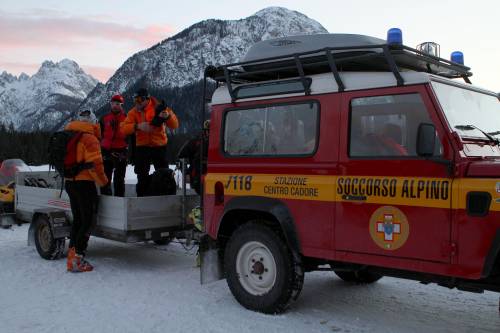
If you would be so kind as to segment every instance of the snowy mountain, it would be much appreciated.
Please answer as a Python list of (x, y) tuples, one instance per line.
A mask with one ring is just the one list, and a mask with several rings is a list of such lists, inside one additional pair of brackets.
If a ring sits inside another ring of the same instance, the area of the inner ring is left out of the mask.
[(56, 63), (45, 61), (41, 66), (37, 73), (30, 77), (24, 73), (17, 77), (4, 71), (0, 76), (0, 123), (8, 126), (12, 126), (17, 130), (30, 131), (42, 129), (49, 130), (73, 113), (89, 93), (97, 86), (98, 81), (86, 73), (72, 60), (65, 59)]
[(173, 108), (181, 119), (181, 132), (188, 132), (194, 125), (199, 111), (201, 88), (199, 83), (202, 78), (206, 66), (238, 61), (246, 52), (250, 46), (259, 41), (274, 38), (295, 35), (321, 33), (328, 33), (319, 23), (298, 12), (279, 7), (268, 7), (245, 19), (225, 21), (213, 19), (200, 22), (146, 50), (139, 52), (128, 59), (116, 72), (105, 85), (99, 83), (82, 104), (79, 109), (91, 109), (100, 114), (106, 111), (108, 99), (117, 91), (125, 95), (127, 102), (127, 108), (131, 106), (131, 97), (135, 89), (142, 86), (149, 88), (153, 95), (165, 99)]

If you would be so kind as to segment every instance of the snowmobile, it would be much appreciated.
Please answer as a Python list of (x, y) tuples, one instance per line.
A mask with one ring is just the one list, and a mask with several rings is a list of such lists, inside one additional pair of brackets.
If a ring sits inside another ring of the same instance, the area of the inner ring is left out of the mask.
[(0, 227), (5, 228), (9, 228), (16, 222), (14, 206), (15, 194), (15, 175), (17, 171), (27, 171), (31, 169), (20, 159), (9, 159), (2, 162), (0, 169)]

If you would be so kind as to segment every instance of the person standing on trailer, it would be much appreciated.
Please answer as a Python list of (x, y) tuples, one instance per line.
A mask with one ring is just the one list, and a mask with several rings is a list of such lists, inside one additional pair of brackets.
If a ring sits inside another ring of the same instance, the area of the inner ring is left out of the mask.
[(93, 270), (93, 266), (85, 260), (85, 255), (92, 226), (94, 225), (95, 217), (97, 210), (98, 197), (96, 185), (103, 186), (107, 184), (108, 180), (104, 171), (103, 161), (99, 141), (100, 130), (94, 114), (90, 110), (86, 110), (79, 113), (77, 120), (69, 123), (64, 130), (77, 133), (78, 139), (74, 145), (75, 149), (74, 154), (68, 150), (65, 154), (74, 156), (74, 164), (71, 168), (78, 168), (75, 176), (71, 178), (65, 178), (65, 189), (69, 196), (73, 218), (72, 228), (70, 236), (69, 252), (67, 258), (67, 270), (71, 272), (87, 272)]
[(128, 153), (128, 144), (125, 136), (120, 129), (120, 125), (127, 118), (123, 109), (124, 99), (119, 93), (111, 97), (110, 106), (111, 112), (103, 116), (99, 122), (101, 129), (101, 135), (102, 137), (101, 146), (104, 163), (104, 169), (109, 182), (103, 187), (101, 187), (101, 194), (108, 195), (113, 195), (111, 188), (111, 179), (113, 181), (114, 196), (123, 197), (125, 193), (125, 185), (124, 181), (126, 172)]
[(179, 125), (178, 119), (172, 109), (166, 106), (164, 102), (160, 102), (155, 98), (149, 95), (147, 89), (141, 87), (134, 95), (134, 100), (135, 106), (129, 111), (125, 120), (121, 125), (122, 132), (126, 135), (136, 134), (135, 166), (134, 170), (137, 175), (137, 180), (136, 191), (138, 197), (145, 196), (148, 188), (150, 179), (149, 175), (150, 165), (153, 164), (156, 170), (169, 167), (166, 153), (167, 141), (166, 128), (176, 129)]

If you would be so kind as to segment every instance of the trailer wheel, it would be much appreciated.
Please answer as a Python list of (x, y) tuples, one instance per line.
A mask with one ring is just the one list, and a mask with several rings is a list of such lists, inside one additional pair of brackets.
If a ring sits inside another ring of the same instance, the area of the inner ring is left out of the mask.
[(290, 302), (298, 297), (303, 284), (303, 271), (301, 266), (295, 262), (291, 253), (286, 244), (278, 234), (270, 228), (257, 222), (250, 222), (238, 228), (230, 238), (225, 251), (224, 260), (227, 282), (232, 293), (239, 303), (247, 309), (270, 314), (280, 313), (286, 309)]
[(335, 274), (341, 279), (346, 282), (362, 284), (368, 284), (373, 283), (381, 279), (384, 276), (382, 275), (364, 270), (350, 271), (338, 271), (334, 270)]
[(63, 256), (65, 244), (65, 239), (54, 239), (52, 233), (50, 224), (48, 220), (45, 216), (38, 216), (35, 221), (35, 243), (37, 251), (42, 258), (49, 260), (59, 259)]

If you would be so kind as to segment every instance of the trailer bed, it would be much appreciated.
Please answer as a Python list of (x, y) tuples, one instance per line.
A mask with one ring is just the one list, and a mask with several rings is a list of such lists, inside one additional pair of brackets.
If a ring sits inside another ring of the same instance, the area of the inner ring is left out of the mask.
[[(142, 197), (130, 196), (136, 192), (133, 185), (127, 188), (125, 197), (99, 196), (99, 201), (95, 227), (93, 229), (92, 235), (123, 242), (135, 242), (147, 240), (160, 240), (168, 237), (170, 232), (190, 228), (186, 223), (186, 215), (199, 204), (199, 196), (194, 194), (181, 194), (160, 196)], [(33, 222), (39, 213), (64, 212), (68, 222), (72, 221), (71, 209), (68, 195), (63, 189), (61, 192), (61, 181), (55, 172), (19, 172), (16, 178), (16, 203), (15, 207), (17, 218), (27, 222)], [(45, 187), (38, 187), (41, 183)]]

